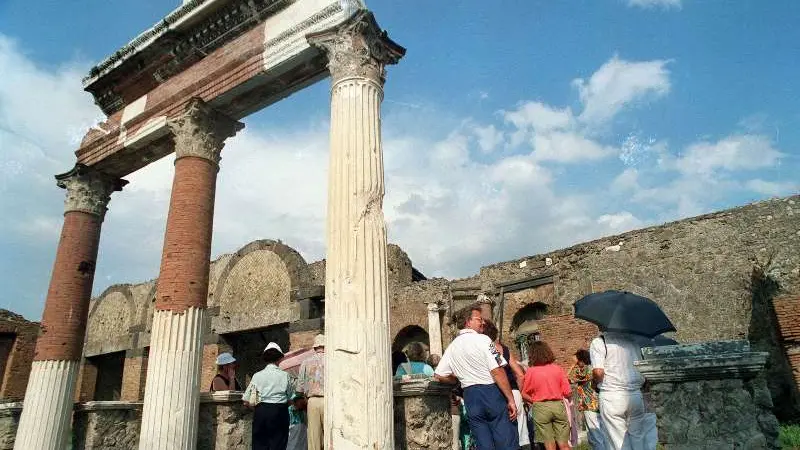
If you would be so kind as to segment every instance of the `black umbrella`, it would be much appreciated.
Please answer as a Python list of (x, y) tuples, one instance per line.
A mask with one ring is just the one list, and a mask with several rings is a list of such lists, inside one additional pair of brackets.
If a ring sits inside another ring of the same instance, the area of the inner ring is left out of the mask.
[(649, 299), (629, 292), (609, 290), (604, 292), (590, 294), (577, 301), (574, 305), (575, 311), (575, 317), (597, 324), (602, 330), (631, 333), (652, 338), (662, 333), (676, 330), (673, 324), (656, 303)]

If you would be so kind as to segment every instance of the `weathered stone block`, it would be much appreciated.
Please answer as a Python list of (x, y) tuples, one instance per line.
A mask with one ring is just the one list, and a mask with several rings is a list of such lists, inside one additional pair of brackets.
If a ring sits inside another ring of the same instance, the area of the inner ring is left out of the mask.
[(22, 402), (15, 402), (13, 403), (8, 403), (0, 404), (0, 450), (12, 450), (14, 446), (15, 438), (18, 425), (22, 409)]
[(450, 394), (451, 386), (441, 384), (433, 381), (429, 378), (421, 378), (408, 381), (394, 381), (394, 414), (395, 450), (448, 450), (452, 448), (452, 440), (450, 408)]

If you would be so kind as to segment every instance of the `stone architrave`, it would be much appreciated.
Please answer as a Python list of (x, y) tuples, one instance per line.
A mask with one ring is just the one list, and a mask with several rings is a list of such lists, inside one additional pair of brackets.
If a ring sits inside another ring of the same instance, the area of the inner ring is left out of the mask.
[(435, 354), (441, 356), (443, 355), (441, 326), (440, 313), (440, 306), (438, 302), (427, 303), (428, 317), (429, 349), (430, 354)]
[(382, 208), (384, 193), (384, 175), (381, 139), (380, 114), (386, 65), (398, 62), (406, 50), (391, 41), (380, 29), (371, 13), (361, 10), (338, 28), (308, 35), (309, 42), (327, 52), (332, 80), (331, 97), (331, 120), (327, 234), (326, 299), (325, 323), (326, 347), (325, 437), (328, 449), (393, 449), (392, 384), (390, 370), (390, 338), (386, 228)]
[(53, 450), (65, 448), (69, 437), (74, 393), (83, 346), (101, 228), (111, 193), (121, 189), (128, 182), (104, 174), (82, 165), (77, 165), (72, 171), (56, 176), (58, 186), (66, 190), (64, 221), (42, 319), (42, 332), (37, 342), (14, 448), (18, 450)]
[(195, 448), (197, 439), (200, 367), (203, 353), (202, 333), (205, 322), (216, 180), (224, 140), (243, 128), (242, 124), (210, 108), (201, 99), (192, 99), (188, 103), (184, 114), (168, 124), (174, 136), (176, 158), (174, 178), (168, 216), (154, 313), (139, 446), (143, 450), (187, 450)]

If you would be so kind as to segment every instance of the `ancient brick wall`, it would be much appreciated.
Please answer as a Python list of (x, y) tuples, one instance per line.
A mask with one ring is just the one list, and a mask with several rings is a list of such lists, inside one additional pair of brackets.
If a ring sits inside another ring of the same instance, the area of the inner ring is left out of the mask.
[(290, 340), (289, 351), (292, 351), (304, 348), (310, 348), (313, 344), (314, 339), (316, 335), (322, 332), (321, 328), (309, 330), (292, 332), (289, 334)]
[(591, 340), (598, 334), (598, 330), (596, 326), (583, 320), (576, 319), (570, 314), (565, 314), (546, 317), (539, 321), (540, 332), (540, 336), (543, 341), (547, 342), (556, 357), (556, 363), (566, 370), (569, 370), (573, 364), (573, 356), (577, 349), (588, 349)]
[(755, 262), (772, 258), (772, 274), (786, 292), (798, 292), (800, 282), (800, 195), (786, 198), (771, 200), (667, 224), (608, 237), (556, 251), (484, 267), (479, 271), (483, 286), (488, 287), (511, 280), (553, 274), (555, 303), (560, 303), (562, 312), (571, 311), (571, 306), (588, 287), (595, 292), (611, 289), (629, 290), (656, 300), (673, 321), (678, 331), (675, 337), (680, 341), (698, 341), (747, 337), (750, 321), (751, 297), (746, 285)]
[(0, 363), (0, 400), (21, 400), (24, 396), (27, 385), (36, 342), (40, 327), (38, 323), (27, 321), (21, 316), (0, 308), (0, 335), (4, 342)]

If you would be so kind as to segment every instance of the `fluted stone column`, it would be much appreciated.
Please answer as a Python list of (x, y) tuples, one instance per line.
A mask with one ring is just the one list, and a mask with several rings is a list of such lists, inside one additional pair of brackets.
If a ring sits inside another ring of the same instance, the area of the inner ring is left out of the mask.
[(381, 144), (380, 107), (383, 95), (384, 65), (398, 62), (405, 51), (381, 32), (371, 13), (359, 11), (346, 23), (336, 29), (313, 34), (308, 37), (310, 43), (327, 52), (332, 80), (330, 153), (327, 234), (326, 298), (326, 353), (325, 438), (328, 449), (393, 449), (392, 383), (390, 373), (390, 343), (386, 232), (382, 208), (384, 193), (383, 154)]
[(225, 139), (232, 136), (243, 127), (241, 123), (213, 110), (198, 99), (193, 99), (182, 116), (169, 123), (175, 142), (175, 170), (156, 297), (152, 329), (139, 448), (143, 450), (189, 450), (195, 448), (197, 438), (200, 370), (203, 350), (202, 335), (206, 312), (215, 190), (220, 155)]
[(44, 450), (65, 448), (69, 434), (74, 392), (82, 351), (101, 228), (111, 193), (122, 188), (126, 182), (78, 164), (71, 172), (56, 176), (58, 186), (66, 189), (64, 220), (42, 320), (42, 331), (37, 343), (14, 448), (20, 450)]
[(441, 356), (443, 355), (441, 326), (440, 313), (440, 306), (438, 302), (432, 302), (427, 304), (428, 318), (429, 350), (430, 354), (435, 354)]

